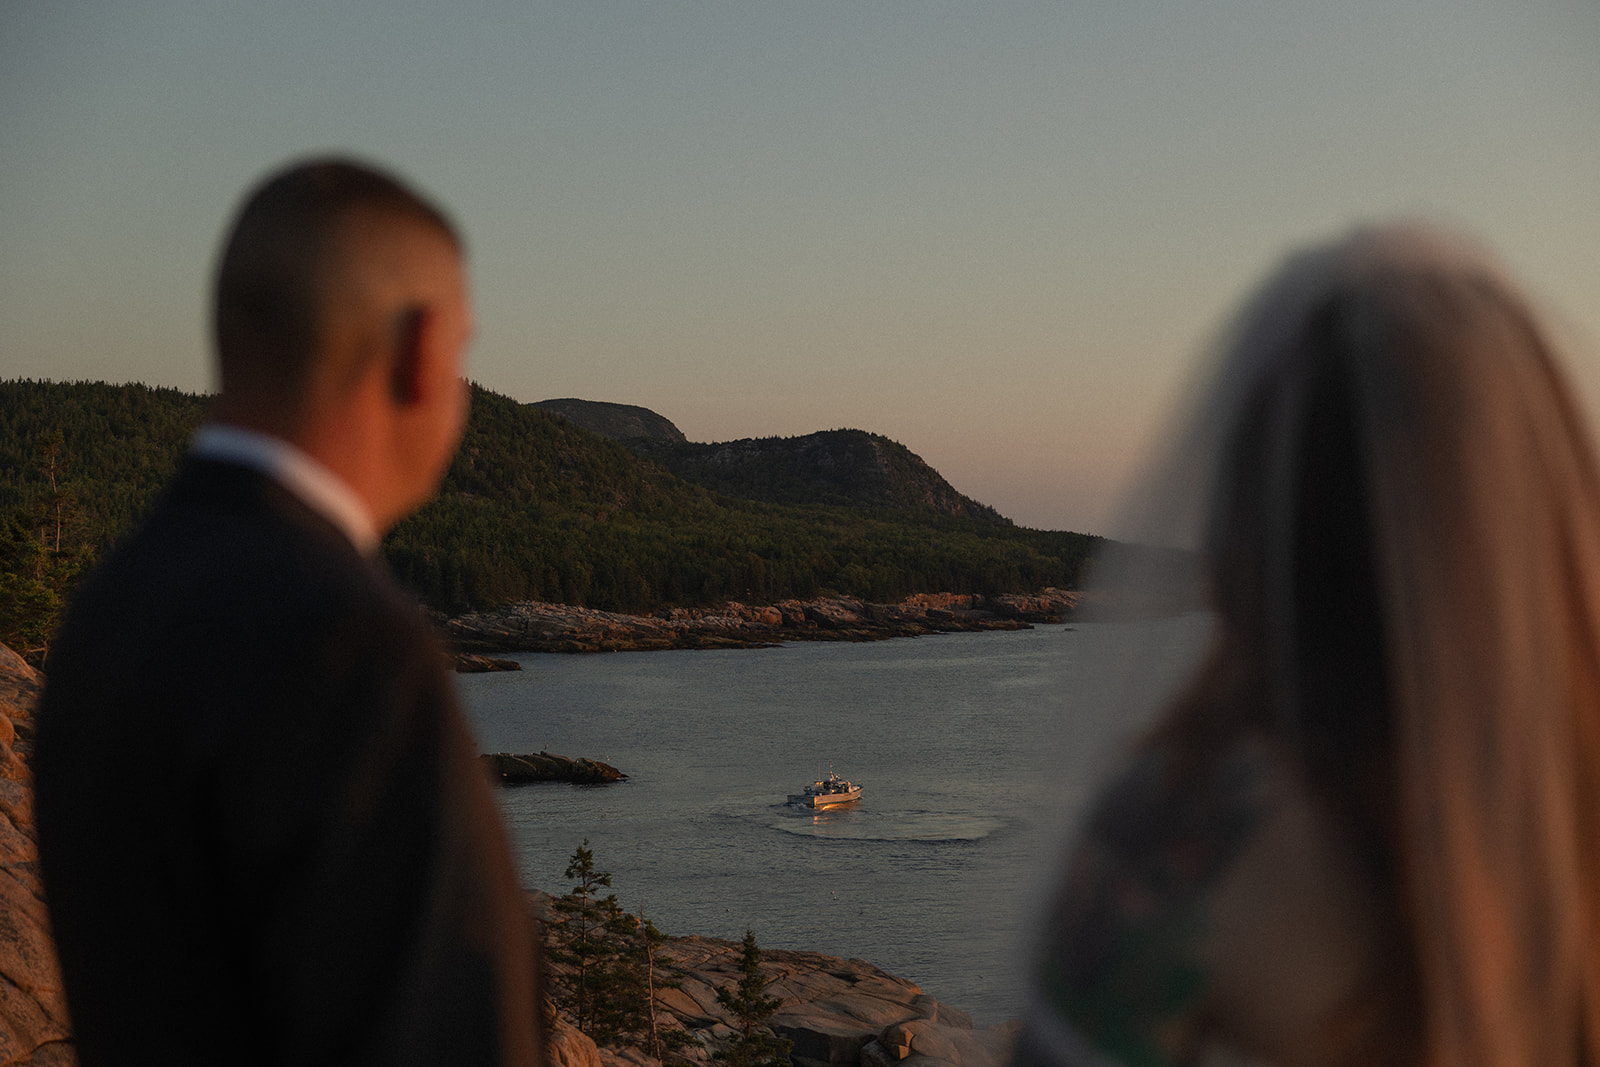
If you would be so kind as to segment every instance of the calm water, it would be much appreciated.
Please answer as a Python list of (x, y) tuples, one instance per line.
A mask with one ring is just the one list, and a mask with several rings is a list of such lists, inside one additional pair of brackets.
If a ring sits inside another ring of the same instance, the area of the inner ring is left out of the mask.
[[(797, 643), (779, 649), (521, 656), (522, 672), (460, 677), (470, 717), (483, 751), (548, 751), (605, 760), (632, 777), (607, 788), (541, 784), (503, 789), (502, 804), (525, 884), (556, 892), (569, 888), (562, 874), (573, 849), (587, 838), (624, 907), (644, 910), (665, 932), (737, 938), (752, 927), (763, 947), (804, 949), (871, 960), (989, 1024), (1018, 1015), (1025, 924), (1062, 830), (1133, 724), (1109, 699), (1128, 662), (1119, 649), (1140, 648), (1142, 674), (1172, 673), (1202, 628), (1190, 619), (1151, 624), (1051, 626), (1013, 633), (957, 634), (865, 644)], [(851, 809), (814, 813), (788, 808), (785, 797), (826, 772), (830, 758), (836, 771), (864, 787), (863, 800)]]

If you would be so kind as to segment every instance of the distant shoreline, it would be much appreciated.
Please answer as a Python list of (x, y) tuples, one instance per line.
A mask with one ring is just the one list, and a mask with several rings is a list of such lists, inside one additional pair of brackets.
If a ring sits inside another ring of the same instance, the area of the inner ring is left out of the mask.
[(474, 612), (445, 620), (441, 627), (458, 652), (477, 656), (513, 652), (577, 653), (679, 649), (760, 648), (798, 640), (871, 641), (936, 633), (1026, 629), (1037, 623), (1060, 623), (1074, 616), (1083, 595), (1077, 591), (1050, 588), (1033, 595), (919, 594), (892, 605), (845, 598), (786, 600), (767, 606), (750, 606), (735, 602), (718, 608), (664, 610), (651, 615), (631, 615), (558, 604), (525, 601), (486, 612)]

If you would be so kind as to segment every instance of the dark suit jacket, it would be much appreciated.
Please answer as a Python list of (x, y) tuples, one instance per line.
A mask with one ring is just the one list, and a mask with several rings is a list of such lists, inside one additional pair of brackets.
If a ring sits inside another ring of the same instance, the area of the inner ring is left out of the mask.
[(265, 475), (227, 464), (191, 459), (143, 529), (118, 549), (78, 596), (52, 651), (39, 720), (36, 787), (43, 873), (83, 1063), (524, 1064), (541, 1060), (532, 935), (501, 827), (438, 649), (415, 604), (326, 521)]

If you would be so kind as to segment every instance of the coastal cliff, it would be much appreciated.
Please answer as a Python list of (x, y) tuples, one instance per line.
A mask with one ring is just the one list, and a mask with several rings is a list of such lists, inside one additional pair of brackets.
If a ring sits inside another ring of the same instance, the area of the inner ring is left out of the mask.
[(734, 602), (718, 608), (676, 608), (649, 615), (634, 615), (539, 602), (520, 602), (491, 611), (463, 614), (443, 622), (446, 637), (466, 653), (523, 652), (579, 652), (764, 647), (796, 640), (867, 641), (950, 632), (1024, 629), (1035, 623), (1057, 623), (1073, 616), (1082, 596), (1077, 591), (1049, 588), (1036, 595), (920, 594), (890, 605), (842, 598), (786, 600), (767, 606), (750, 606)]

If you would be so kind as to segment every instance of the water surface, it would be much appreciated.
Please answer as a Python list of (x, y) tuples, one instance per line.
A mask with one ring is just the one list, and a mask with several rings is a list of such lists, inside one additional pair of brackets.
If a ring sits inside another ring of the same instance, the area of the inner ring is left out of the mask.
[[(804, 949), (871, 960), (971, 1014), (981, 1026), (1018, 1015), (1026, 926), (1059, 836), (1123, 739), (1138, 726), (1111, 699), (1130, 663), (1120, 649), (1140, 648), (1140, 673), (1170, 672), (1201, 631), (1192, 619), (1158, 623), (1046, 626), (1019, 632), (944, 635), (864, 644), (798, 643), (774, 649), (519, 656), (522, 672), (460, 677), (470, 719), (484, 751), (548, 751), (603, 760), (630, 774), (630, 782), (599, 787), (540, 784), (502, 789), (501, 801), (524, 884), (558, 893), (569, 887), (562, 873), (574, 848), (587, 838), (624, 908), (644, 910), (665, 932), (738, 938), (750, 926), (764, 947)], [(840, 775), (864, 786), (863, 799), (849, 808), (814, 812), (787, 807), (785, 797), (828, 772), (829, 760)]]

